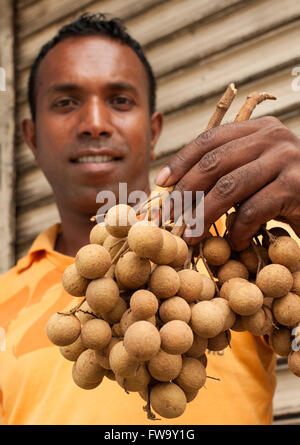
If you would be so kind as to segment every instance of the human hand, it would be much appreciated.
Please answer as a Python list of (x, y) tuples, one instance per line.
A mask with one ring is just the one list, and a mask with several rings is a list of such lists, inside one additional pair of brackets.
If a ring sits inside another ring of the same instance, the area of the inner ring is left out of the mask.
[(288, 223), (296, 233), (300, 237), (300, 142), (294, 134), (275, 117), (268, 116), (257, 119), (226, 124), (201, 133), (198, 137), (175, 154), (157, 176), (156, 184), (160, 186), (170, 186), (175, 184), (174, 191), (204, 191), (205, 195), (204, 204), (204, 231), (201, 237), (191, 239), (185, 238), (188, 243), (195, 244), (206, 236), (212, 224), (226, 212), (238, 203), (237, 215), (230, 231), (229, 239), (233, 247), (237, 250), (242, 250), (248, 247), (251, 238), (259, 229), (261, 225), (272, 219), (276, 219)]

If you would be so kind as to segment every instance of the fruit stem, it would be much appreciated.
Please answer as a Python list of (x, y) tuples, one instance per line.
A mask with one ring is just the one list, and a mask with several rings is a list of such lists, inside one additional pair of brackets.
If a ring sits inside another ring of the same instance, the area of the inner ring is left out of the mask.
[(263, 226), (261, 227), (262, 229), (267, 235), (269, 239), (270, 243), (274, 243), (276, 240), (277, 239), (276, 236), (275, 236), (268, 230), (264, 227)]
[(69, 311), (67, 312), (58, 312), (58, 314), (66, 315), (70, 315), (76, 313), (81, 306), (86, 300), (86, 298), (84, 298), (81, 302)]
[(115, 264), (122, 254), (123, 253), (124, 253), (126, 249), (127, 249), (129, 245), (128, 246), (128, 241), (125, 241), (125, 242), (121, 248), (112, 260), (111, 264)]
[(210, 376), (207, 375), (207, 379), (208, 378), (216, 380), (221, 381), (221, 379)]
[(208, 273), (215, 286), (216, 292), (218, 297), (220, 296), (220, 292), (213, 275), (205, 258), (203, 252), (203, 243), (201, 240), (199, 244), (200, 250), (200, 254), (196, 261), (196, 266), (201, 257), (201, 259), (204, 265), (207, 270)]
[(255, 243), (253, 239), (251, 241), (251, 245), (257, 257), (258, 261), (257, 269), (256, 274), (256, 279), (258, 274), (260, 272), (261, 268), (265, 266), (265, 264), (260, 254), (256, 244)]

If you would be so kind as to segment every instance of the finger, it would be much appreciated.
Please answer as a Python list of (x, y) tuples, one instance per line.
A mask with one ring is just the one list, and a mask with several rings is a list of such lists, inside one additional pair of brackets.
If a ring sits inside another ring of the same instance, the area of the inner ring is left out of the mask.
[(265, 138), (266, 129), (262, 129), (255, 133), (229, 142), (206, 153), (202, 157), (180, 180), (174, 187), (174, 191), (178, 190), (182, 192), (185, 190), (190, 190), (194, 192), (197, 190), (201, 190), (205, 192), (209, 191), (217, 181), (218, 179), (236, 169), (258, 158), (263, 153), (265, 153), (275, 146), (271, 138)]
[(252, 134), (261, 128), (268, 127), (271, 125), (278, 125), (278, 119), (271, 117), (265, 117), (261, 118), (243, 122), (235, 122), (222, 125), (203, 132), (197, 138), (177, 152), (168, 162), (166, 166), (158, 173), (156, 180), (156, 184), (160, 186), (165, 187), (172, 185), (179, 181), (186, 172), (191, 169), (194, 164), (200, 160), (203, 155), (211, 150), (227, 143), (233, 140)]
[(206, 234), (213, 223), (215, 221), (236, 204), (245, 200), (258, 191), (277, 177), (280, 171), (280, 160), (272, 154), (266, 154), (256, 160), (233, 171), (219, 179), (215, 185), (206, 196), (204, 200), (204, 209), (205, 213), (204, 224), (204, 235)]
[(284, 194), (285, 192), (279, 182), (275, 180), (263, 188), (258, 192), (247, 200), (239, 207), (234, 223), (229, 232), (229, 240), (232, 246), (236, 250), (244, 250), (249, 246), (251, 239), (259, 230), (261, 226), (279, 215), (284, 204), (285, 199)]

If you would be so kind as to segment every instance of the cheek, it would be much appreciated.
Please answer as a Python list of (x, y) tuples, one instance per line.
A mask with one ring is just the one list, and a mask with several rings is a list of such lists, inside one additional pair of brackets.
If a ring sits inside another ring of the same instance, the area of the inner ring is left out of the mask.
[(137, 118), (133, 119), (128, 119), (122, 126), (122, 136), (127, 140), (130, 147), (131, 154), (135, 156), (135, 158), (144, 159), (149, 157), (151, 138), (151, 129), (149, 121), (149, 118), (145, 118), (144, 116), (140, 116)]

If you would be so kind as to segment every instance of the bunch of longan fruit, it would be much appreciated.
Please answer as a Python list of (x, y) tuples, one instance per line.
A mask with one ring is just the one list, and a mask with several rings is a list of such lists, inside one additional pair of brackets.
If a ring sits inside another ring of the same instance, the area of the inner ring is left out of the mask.
[(84, 298), (77, 307), (66, 313), (60, 312), (53, 315), (47, 325), (47, 333), (50, 340), (59, 347), (61, 354), (67, 359), (74, 362), (72, 376), (75, 383), (83, 389), (94, 389), (101, 383), (104, 377), (114, 380), (127, 392), (137, 391), (147, 403), (145, 407), (149, 418), (155, 417), (151, 409), (162, 417), (173, 418), (182, 415), (188, 403), (194, 399), (206, 381), (207, 350), (220, 351), (230, 345), (231, 331), (248, 331), (254, 335), (263, 336), (277, 354), (288, 358), (289, 369), (300, 377), (300, 351), (292, 351), (292, 329), (300, 323), (300, 248), (284, 229), (278, 228), (265, 231), (260, 244), (258, 239), (247, 249), (241, 252), (233, 252), (225, 236), (209, 236), (201, 245), (199, 258), (204, 262), (209, 274), (199, 274), (194, 256), (195, 246), (189, 259), (189, 248), (182, 238), (148, 220), (137, 220), (134, 208), (120, 203), (107, 212), (104, 222), (95, 225), (90, 234), (90, 243), (79, 250), (73, 264), (67, 267), (63, 275), (63, 287), (70, 295)]

